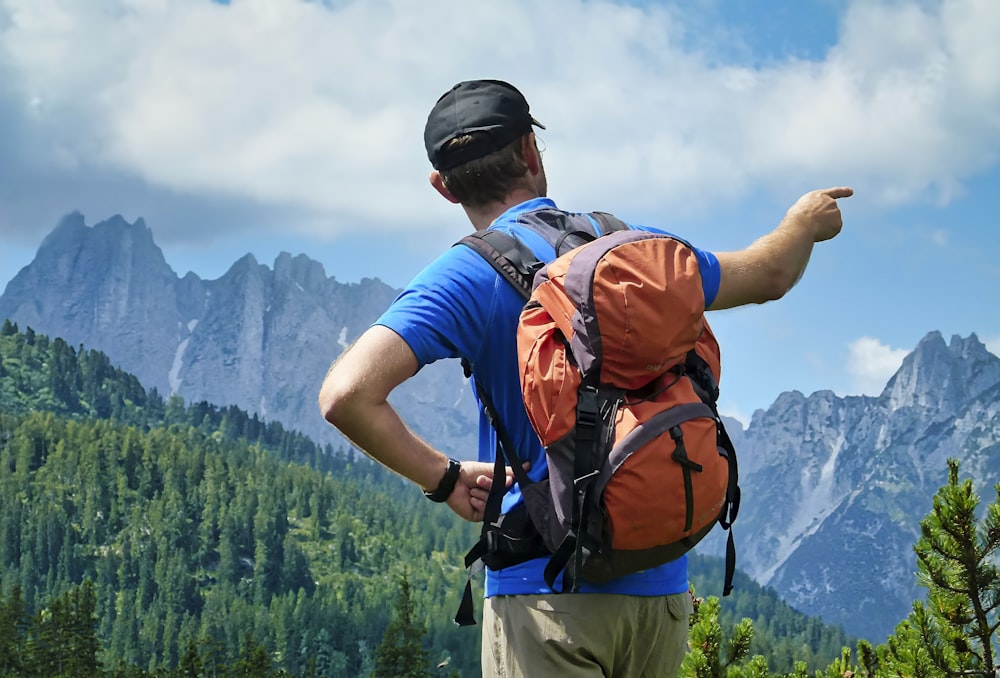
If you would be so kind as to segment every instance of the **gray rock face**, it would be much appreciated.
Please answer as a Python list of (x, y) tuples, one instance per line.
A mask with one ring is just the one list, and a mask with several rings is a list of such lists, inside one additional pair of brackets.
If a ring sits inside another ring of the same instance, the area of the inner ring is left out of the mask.
[[(945, 342), (940, 333), (930, 332), (909, 355), (878, 397), (839, 397), (829, 391), (784, 393), (765, 411), (758, 411), (745, 431), (733, 419), (727, 423), (740, 456), (743, 503), (735, 528), (739, 567), (764, 584), (772, 586), (793, 606), (876, 642), (885, 638), (923, 592), (916, 586), (913, 547), (934, 493), (946, 479), (946, 458), (958, 457), (986, 501), (996, 498), (991, 487), (1000, 480), (1000, 363), (974, 335)], [(217, 280), (175, 276), (142, 220), (129, 224), (118, 216), (90, 228), (79, 213), (67, 216), (42, 244), (34, 261), (10, 282), (0, 300), (0, 315), (37, 331), (106, 352), (117, 364), (164, 394), (178, 393), (186, 400), (236, 406), (305, 433), (324, 443), (345, 444), (317, 413), (316, 394), (329, 365), (390, 303), (398, 292), (371, 278), (352, 285), (338, 282), (307, 256), (280, 254), (271, 269), (247, 255)], [(428, 367), (394, 394), (394, 403), (418, 433), (456, 457), (473, 458), (476, 447), (476, 414), (471, 392), (455, 360)], [(703, 552), (723, 553), (723, 532), (717, 531), (698, 547)]]
[[(919, 522), (932, 508), (932, 496), (947, 479), (947, 457), (959, 458), (963, 475), (971, 476), (985, 502), (996, 499), (992, 487), (1000, 478), (1000, 359), (988, 352), (976, 336), (952, 338), (948, 345), (937, 331), (929, 333), (910, 354), (879, 397), (838, 397), (826, 390), (805, 397), (799, 392), (783, 393), (767, 411), (758, 411), (738, 442), (743, 501), (735, 529), (739, 566), (762, 584), (773, 586), (793, 607), (842, 626), (850, 633), (881, 642), (910, 611), (912, 601), (925, 595), (915, 582), (916, 560), (912, 548), (919, 536)], [(722, 554), (722, 534), (713, 534), (701, 550)]]
[[(374, 321), (399, 293), (375, 278), (343, 285), (327, 275), (322, 265), (302, 255), (279, 254), (272, 270), (248, 255), (236, 262), (220, 279), (206, 281), (191, 273), (180, 279), (169, 266), (142, 219), (132, 224), (117, 216), (89, 228), (80, 213), (67, 216), (42, 243), (33, 262), (10, 281), (0, 299), (0, 315), (40, 332), (105, 352), (118, 366), (137, 375), (145, 386), (157, 388), (163, 395), (178, 394), (188, 402), (206, 401), (223, 406), (231, 404), (335, 446), (347, 444), (321, 417), (316, 403), (319, 386), (331, 362)], [(458, 457), (475, 457), (477, 414), (470, 389), (456, 360), (429, 366), (395, 394), (392, 400), (417, 433)]]

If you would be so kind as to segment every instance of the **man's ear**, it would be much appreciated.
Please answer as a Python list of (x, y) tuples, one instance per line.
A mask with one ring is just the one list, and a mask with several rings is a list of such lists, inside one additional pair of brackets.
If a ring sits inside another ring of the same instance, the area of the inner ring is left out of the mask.
[(430, 173), (429, 178), (431, 185), (447, 200), (455, 204), (459, 204), (460, 201), (452, 195), (445, 185), (443, 179), (437, 170), (432, 170)]
[(541, 163), (540, 154), (537, 148), (534, 132), (522, 136), (522, 153), (529, 173), (533, 176), (537, 175), (541, 170)]

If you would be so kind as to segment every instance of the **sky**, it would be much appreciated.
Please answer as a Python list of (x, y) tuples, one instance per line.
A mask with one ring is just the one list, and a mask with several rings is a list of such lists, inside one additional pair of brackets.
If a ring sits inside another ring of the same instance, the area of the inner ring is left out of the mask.
[(740, 250), (776, 226), (791, 203), (808, 190), (847, 185), (857, 193), (841, 202), (845, 225), (837, 239), (816, 245), (803, 280), (780, 301), (709, 314), (723, 351), (722, 411), (745, 421), (785, 391), (878, 395), (908, 352), (930, 331), (966, 337), (972, 333), (1000, 355), (1000, 3), (995, 0), (693, 0), (682, 2), (403, 0), (0, 0), (0, 287), (30, 262), (42, 240), (65, 214), (79, 210), (90, 226), (118, 214), (131, 221), (143, 217), (173, 270), (215, 280), (248, 251), (269, 267), (281, 251), (311, 256), (341, 283), (376, 277), (397, 288), (470, 229), (462, 210), (444, 201), (430, 186), (421, 129), (436, 98), (461, 79), (501, 78), (517, 85), (541, 123), (550, 196), (565, 210), (605, 210), (633, 223), (665, 228), (710, 251)]

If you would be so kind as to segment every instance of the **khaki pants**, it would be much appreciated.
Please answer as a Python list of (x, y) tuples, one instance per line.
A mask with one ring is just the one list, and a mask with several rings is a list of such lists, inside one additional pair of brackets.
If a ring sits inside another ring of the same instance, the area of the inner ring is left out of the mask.
[(497, 596), (485, 599), (483, 618), (482, 668), (484, 678), (546, 678), (550, 677), (637, 678), (668, 678), (676, 675), (687, 649), (688, 623), (692, 610), (691, 594), (683, 593), (658, 597), (644, 597), (608, 594), (564, 594)]

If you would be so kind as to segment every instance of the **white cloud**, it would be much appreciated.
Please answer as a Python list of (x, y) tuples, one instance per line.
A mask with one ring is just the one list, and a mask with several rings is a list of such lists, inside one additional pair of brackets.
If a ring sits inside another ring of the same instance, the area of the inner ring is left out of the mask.
[(849, 344), (848, 371), (851, 376), (857, 393), (867, 395), (879, 395), (889, 379), (899, 368), (903, 360), (909, 351), (905, 349), (894, 349), (872, 337), (862, 337)]
[(719, 402), (718, 407), (720, 413), (725, 416), (738, 420), (744, 429), (748, 427), (753, 415), (749, 415), (736, 403), (729, 399), (724, 398)]
[(421, 142), (423, 120), (433, 100), (458, 79), (505, 76), (525, 91), (537, 116), (546, 123), (550, 184), (562, 200), (596, 205), (610, 195), (638, 210), (697, 209), (774, 185), (811, 187), (849, 180), (880, 200), (950, 199), (965, 178), (994, 164), (1000, 151), (1000, 40), (1000, 4), (992, 0), (946, 0), (942, 2), (852, 2), (843, 16), (839, 41), (820, 62), (792, 60), (756, 68), (720, 62), (718, 54), (684, 48), (681, 36), (698, 28), (684, 25), (669, 7), (636, 8), (604, 1), (562, 0), (473, 3), (456, 0), (347, 0), (329, 5), (291, 0), (240, 0), (226, 6), (203, 0), (0, 0), (0, 73), (9, 74), (34, 146), (24, 155), (59, 168), (103, 168), (136, 175), (152, 186), (301, 207), (321, 218), (302, 221), (306, 228), (351, 228), (363, 216), (372, 228), (400, 228), (415, 212), (433, 217), (447, 209), (419, 179), (428, 169)]
[(984, 339), (984, 344), (989, 352), (996, 356), (1000, 357), (1000, 336), (994, 336), (996, 337), (988, 338)]

